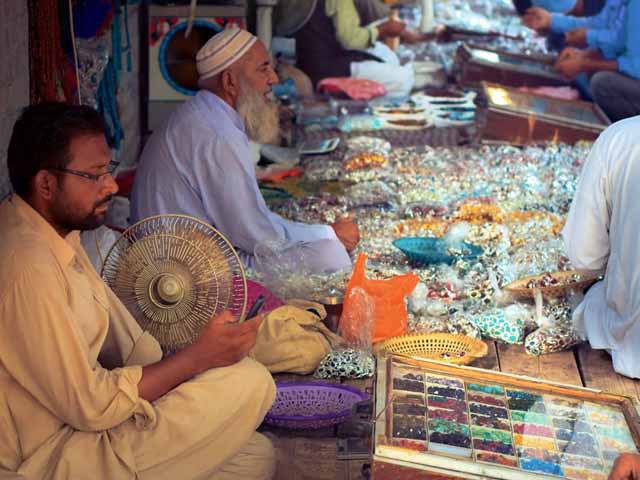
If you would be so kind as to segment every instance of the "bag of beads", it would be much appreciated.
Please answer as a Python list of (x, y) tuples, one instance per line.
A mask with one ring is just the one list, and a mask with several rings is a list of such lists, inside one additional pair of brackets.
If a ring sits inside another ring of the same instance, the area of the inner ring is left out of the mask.
[(375, 305), (374, 301), (363, 288), (353, 288), (348, 291), (345, 301), (350, 307), (343, 312), (339, 326), (339, 332), (345, 343), (328, 354), (321, 362), (314, 374), (317, 378), (362, 378), (372, 376), (374, 368), (374, 360), (371, 352), (375, 314)]
[[(573, 309), (571, 302), (563, 301), (550, 302), (544, 305), (541, 293), (537, 291), (535, 296), (537, 315), (537, 320), (540, 327), (525, 338), (525, 350), (528, 354), (536, 356), (566, 350), (583, 341), (581, 337), (574, 327), (572, 319)], [(575, 303), (576, 299), (569, 297)]]
[(519, 304), (515, 304), (504, 308), (498, 308), (489, 310), (481, 314), (472, 317), (472, 321), (480, 330), (485, 336), (511, 344), (521, 344), (524, 338), (526, 326), (531, 324), (535, 317), (534, 311), (524, 305)]
[(360, 183), (352, 186), (345, 190), (344, 197), (347, 199), (349, 208), (366, 207), (378, 206), (379, 207), (387, 207), (395, 205), (397, 198), (396, 193), (385, 183), (381, 181), (369, 181), (371, 182)]
[(351, 138), (346, 142), (347, 150), (350, 151), (374, 151), (379, 152), (384, 155), (388, 155), (391, 151), (391, 143), (381, 138), (363, 135)]
[(342, 163), (346, 179), (353, 182), (371, 181), (378, 178), (382, 170), (387, 168), (389, 164), (388, 156), (392, 146), (387, 141), (373, 137), (360, 136), (350, 140)]
[(314, 373), (315, 378), (328, 379), (332, 379), (343, 378), (354, 379), (371, 377), (374, 372), (374, 359), (370, 352), (348, 348), (342, 348), (330, 352), (322, 361)]
[(562, 325), (558, 326), (542, 327), (528, 335), (525, 340), (525, 349), (528, 354), (537, 356), (539, 355), (563, 351), (568, 349), (583, 341), (578, 335), (572, 325)]

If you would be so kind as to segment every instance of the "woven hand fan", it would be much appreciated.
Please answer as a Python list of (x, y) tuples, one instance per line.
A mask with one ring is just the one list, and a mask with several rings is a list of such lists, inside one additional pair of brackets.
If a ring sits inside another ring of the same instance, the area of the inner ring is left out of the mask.
[(125, 231), (108, 252), (102, 268), (102, 277), (126, 307), (143, 329), (155, 337), (165, 351), (176, 351), (193, 342), (210, 318), (228, 309), (238, 318), (242, 319), (245, 313), (247, 298), (246, 280), (242, 263), (231, 245), (224, 236), (211, 226), (194, 218), (180, 215), (161, 215), (147, 218), (135, 224)]

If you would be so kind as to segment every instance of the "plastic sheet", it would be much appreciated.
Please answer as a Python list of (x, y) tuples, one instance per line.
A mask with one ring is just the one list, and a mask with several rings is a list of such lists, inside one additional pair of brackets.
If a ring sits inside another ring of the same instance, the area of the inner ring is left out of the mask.
[(255, 263), (254, 268), (255, 279), (263, 285), (276, 296), (285, 300), (297, 298), (306, 299), (317, 298), (319, 293), (327, 291), (332, 287), (338, 287), (343, 286), (350, 272), (346, 270), (328, 274), (313, 273), (309, 266), (310, 260), (314, 253), (309, 250), (308, 244), (303, 242), (289, 243), (277, 240), (269, 240), (257, 245), (254, 250)]
[(348, 284), (342, 315), (340, 322), (344, 329), (343, 335), (347, 341), (355, 340), (347, 336), (348, 332), (357, 332), (360, 327), (356, 324), (349, 325), (349, 321), (356, 321), (362, 317), (357, 313), (361, 306), (357, 296), (352, 295), (353, 289), (362, 289), (374, 301), (374, 316), (375, 320), (373, 334), (373, 343), (395, 336), (405, 334), (407, 330), (407, 312), (404, 298), (410, 294), (418, 283), (418, 277), (412, 273), (383, 280), (374, 280), (367, 278), (365, 274), (366, 254), (360, 254), (357, 258), (351, 278)]
[(376, 308), (375, 299), (369, 295), (365, 289), (358, 287), (353, 287), (347, 291), (344, 301), (343, 313), (340, 320), (339, 327), (339, 334), (350, 346), (358, 350), (364, 350), (371, 351), (374, 327), (376, 318), (375, 313)]

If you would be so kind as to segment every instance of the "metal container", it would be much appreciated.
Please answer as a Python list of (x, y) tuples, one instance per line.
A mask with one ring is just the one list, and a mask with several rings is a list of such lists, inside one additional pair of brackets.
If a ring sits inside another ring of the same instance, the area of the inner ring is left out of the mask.
[(553, 69), (552, 58), (542, 57), (538, 58), (463, 44), (458, 49), (456, 53), (456, 67), (458, 83), (465, 85), (477, 85), (484, 81), (494, 82), (504, 85), (518, 87), (557, 86), (565, 86), (569, 83)]
[(484, 93), (487, 99), (488, 107), (487, 119), (483, 139), (506, 141), (513, 144), (526, 144), (542, 141), (563, 142), (571, 144), (581, 140), (595, 140), (610, 123), (609, 119), (596, 104), (577, 100), (565, 100), (548, 97), (528, 92), (522, 92), (517, 89), (489, 83), (483, 83)]

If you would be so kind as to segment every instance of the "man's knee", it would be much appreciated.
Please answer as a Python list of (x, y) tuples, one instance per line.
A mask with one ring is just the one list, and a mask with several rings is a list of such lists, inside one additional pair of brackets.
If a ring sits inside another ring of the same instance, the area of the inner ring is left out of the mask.
[(603, 99), (611, 96), (613, 91), (615, 90), (616, 80), (617, 73), (601, 71), (595, 73), (592, 77), (589, 84), (590, 90), (593, 97), (596, 102), (597, 103)]
[(271, 407), (275, 399), (276, 389), (272, 376), (268, 370), (260, 363), (252, 359), (247, 357), (237, 364), (243, 383), (251, 386), (251, 390), (257, 393), (256, 395), (262, 394), (267, 410)]
[(266, 413), (275, 400), (276, 388), (272, 376), (264, 366), (248, 357), (233, 365), (207, 370), (196, 377), (189, 383), (207, 383), (212, 382), (217, 383), (222, 382), (229, 391), (233, 392), (234, 402), (249, 405), (261, 406), (262, 414)]
[(259, 433), (255, 432), (244, 446), (209, 479), (214, 480), (269, 480), (273, 478), (276, 470), (276, 451), (270, 440), (265, 436)]

